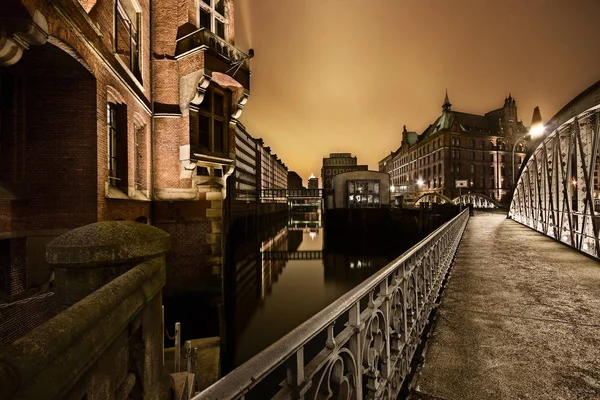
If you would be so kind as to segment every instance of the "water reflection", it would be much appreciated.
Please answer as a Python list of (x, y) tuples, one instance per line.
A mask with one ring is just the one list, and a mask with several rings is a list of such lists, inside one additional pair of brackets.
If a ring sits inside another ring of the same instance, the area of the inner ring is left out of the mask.
[[(351, 249), (333, 249), (337, 252), (324, 251), (324, 228), (295, 228), (288, 225), (269, 238), (260, 242), (260, 252), (242, 255), (239, 251), (233, 257), (234, 268), (227, 268), (228, 271), (235, 271), (236, 276), (226, 279), (230, 286), (225, 289), (230, 295), (226, 299), (227, 317), (227, 356), (223, 364), (225, 372), (238, 366), (288, 333), (385, 265), (396, 255), (390, 257), (377, 249), (372, 254), (352, 254)], [(250, 268), (255, 268), (256, 273), (251, 272)]]

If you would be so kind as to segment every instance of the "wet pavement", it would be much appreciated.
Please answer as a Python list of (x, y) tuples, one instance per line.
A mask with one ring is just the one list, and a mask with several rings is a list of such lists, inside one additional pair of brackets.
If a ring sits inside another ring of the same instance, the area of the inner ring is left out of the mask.
[(440, 305), (421, 369), (415, 379), (415, 389), (410, 399), (600, 399), (600, 263), (501, 215), (473, 216), (469, 222), (456, 258), (449, 282)]

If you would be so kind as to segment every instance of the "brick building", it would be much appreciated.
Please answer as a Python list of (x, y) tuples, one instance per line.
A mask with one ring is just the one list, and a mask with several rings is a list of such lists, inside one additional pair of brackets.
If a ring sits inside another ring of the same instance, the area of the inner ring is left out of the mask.
[[(447, 93), (442, 108), (442, 114), (420, 136), (415, 132), (408, 132), (404, 126), (400, 147), (379, 162), (379, 170), (390, 174), (395, 196), (402, 196), (414, 200), (426, 193), (439, 193), (453, 199), (459, 195), (459, 189), (455, 187), (455, 180), (468, 180), (468, 186), (463, 192), (481, 193), (501, 202), (507, 202), (510, 195), (512, 182), (512, 151), (514, 143), (528, 131), (518, 118), (516, 102), (510, 95), (505, 99), (504, 106), (482, 115), (453, 111)], [(515, 153), (515, 175), (518, 171), (527, 151), (528, 141), (520, 141), (517, 145)]]
[(321, 171), (321, 179), (324, 189), (331, 189), (332, 180), (334, 176), (340, 173), (356, 171), (364, 171), (368, 170), (368, 165), (358, 165), (356, 156), (352, 156), (351, 153), (330, 153), (329, 157), (323, 158), (323, 165)]
[[(222, 255), (221, 250), (222, 209), (226, 178), (232, 173), (235, 160), (235, 125), (249, 94), (249, 57), (234, 47), (234, 0), (171, 1), (163, 0), (6, 0), (0, 10), (0, 303), (52, 292), (52, 270), (44, 261), (44, 246), (52, 238), (78, 226), (102, 220), (135, 220), (153, 224), (171, 233), (173, 246), (169, 261), (167, 292), (171, 284), (183, 283), (189, 288), (219, 291), (221, 284)], [(52, 314), (51, 295), (1, 310), (2, 323), (36, 310)], [(20, 321), (24, 331), (40, 323)]]

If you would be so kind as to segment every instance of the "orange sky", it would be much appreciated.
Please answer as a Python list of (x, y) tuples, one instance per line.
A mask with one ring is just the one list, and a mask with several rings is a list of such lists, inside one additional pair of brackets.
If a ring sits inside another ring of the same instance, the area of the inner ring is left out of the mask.
[(358, 156), (358, 162), (377, 170), (378, 161), (398, 147), (403, 124), (420, 133), (440, 114), (446, 87), (454, 110), (481, 114), (501, 106), (509, 91), (516, 100), (520, 119), (529, 126), (534, 106), (539, 105), (544, 119), (548, 119), (576, 95), (600, 79), (600, 0), (259, 0), (236, 0), (236, 45), (245, 51), (252, 46), (256, 54), (251, 63), (252, 75), (250, 98), (240, 119), (254, 137), (261, 137), (291, 170), (298, 171), (305, 183), (312, 172), (319, 177), (323, 157), (330, 152), (350, 152)]

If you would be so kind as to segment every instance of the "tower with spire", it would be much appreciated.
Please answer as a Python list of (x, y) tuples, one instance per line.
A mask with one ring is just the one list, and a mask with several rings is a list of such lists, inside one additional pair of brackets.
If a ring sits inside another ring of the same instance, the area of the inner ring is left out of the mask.
[(452, 105), (449, 100), (447, 88), (446, 91), (444, 102), (442, 106), (443, 111), (446, 112), (451, 111), (451, 107)]
[(513, 136), (517, 134), (517, 108), (515, 100), (509, 92), (509, 96), (505, 98), (504, 109), (504, 116), (505, 134), (509, 136)]

